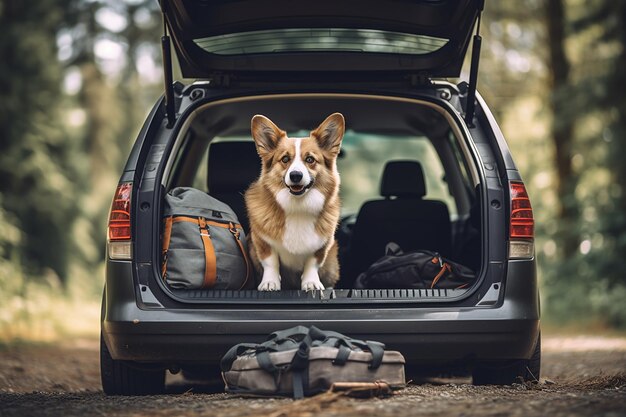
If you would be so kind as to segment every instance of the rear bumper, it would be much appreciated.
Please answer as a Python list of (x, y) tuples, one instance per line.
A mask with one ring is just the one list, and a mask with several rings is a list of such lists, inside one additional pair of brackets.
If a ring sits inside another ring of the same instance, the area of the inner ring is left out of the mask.
[(486, 360), (530, 358), (539, 332), (539, 305), (534, 262), (509, 262), (506, 285), (501, 290), (500, 301), (492, 306), (466, 308), (442, 307), (384, 307), (373, 304), (368, 308), (328, 308), (324, 306), (314, 306), (303, 308), (240, 308), (190, 309), (139, 308), (136, 301), (130, 263), (120, 263), (109, 265), (102, 330), (105, 341), (114, 359), (173, 364), (192, 363), (216, 363), (234, 343), (262, 341), (271, 332), (297, 325), (314, 325), (362, 339), (378, 340), (403, 353), (409, 363), (448, 362), (463, 360)]

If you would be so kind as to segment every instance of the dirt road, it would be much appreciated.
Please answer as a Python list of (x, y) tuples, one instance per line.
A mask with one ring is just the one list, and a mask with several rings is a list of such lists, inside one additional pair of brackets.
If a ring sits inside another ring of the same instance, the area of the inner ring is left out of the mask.
[(235, 397), (219, 392), (221, 386), (189, 385), (179, 377), (168, 378), (168, 395), (149, 397), (105, 397), (100, 388), (97, 341), (74, 341), (71, 346), (16, 346), (0, 349), (0, 416), (74, 416), (97, 415), (134, 416), (270, 416), (276, 417), (307, 416), (381, 416), (525, 416), (626, 416), (626, 338), (580, 337), (549, 337), (544, 339), (542, 383), (535, 385), (515, 385), (508, 387), (473, 387), (467, 379), (431, 379), (417, 385), (412, 385), (390, 398), (365, 400), (337, 397), (327, 394), (295, 402), (288, 399), (256, 399)]

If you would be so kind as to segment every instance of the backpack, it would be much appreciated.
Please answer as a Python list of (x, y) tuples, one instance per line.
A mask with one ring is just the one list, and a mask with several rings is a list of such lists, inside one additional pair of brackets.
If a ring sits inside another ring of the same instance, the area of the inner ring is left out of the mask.
[(364, 272), (357, 277), (354, 288), (359, 289), (431, 289), (435, 288), (456, 289), (466, 288), (476, 280), (476, 274), (469, 268), (443, 257), (437, 252), (425, 250), (420, 250), (404, 253), (397, 244), (390, 242), (385, 250), (387, 254), (379, 259)]
[(261, 344), (241, 343), (232, 347), (223, 357), (220, 365), (227, 392), (263, 395), (289, 395), (297, 399), (333, 388), (374, 385), (391, 389), (397, 389), (405, 387), (404, 357), (397, 351), (385, 351), (385, 345), (378, 342), (353, 339), (334, 331), (324, 331), (314, 326), (309, 327), (298, 326), (273, 333)]
[(226, 204), (197, 189), (185, 187), (179, 187), (171, 190), (165, 197), (162, 244), (162, 276), (166, 283), (174, 289), (202, 289), (240, 290), (253, 283), (251, 277), (252, 273), (247, 251), (247, 244), (245, 234), (234, 211)]

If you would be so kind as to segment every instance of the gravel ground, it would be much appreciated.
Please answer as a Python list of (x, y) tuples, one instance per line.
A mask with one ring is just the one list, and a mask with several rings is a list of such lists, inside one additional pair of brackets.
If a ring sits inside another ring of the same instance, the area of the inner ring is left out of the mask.
[(97, 415), (134, 416), (269, 416), (277, 417), (368, 416), (524, 416), (626, 416), (626, 338), (576, 337), (544, 337), (542, 381), (538, 384), (483, 387), (473, 387), (468, 379), (429, 379), (412, 385), (389, 398), (361, 399), (348, 398), (334, 394), (324, 394), (303, 400), (244, 398), (223, 393), (220, 385), (191, 385), (178, 376), (168, 376), (168, 395), (147, 397), (105, 397), (100, 388), (97, 340), (78, 340), (66, 345), (12, 345), (0, 349), (0, 416), (74, 416)]

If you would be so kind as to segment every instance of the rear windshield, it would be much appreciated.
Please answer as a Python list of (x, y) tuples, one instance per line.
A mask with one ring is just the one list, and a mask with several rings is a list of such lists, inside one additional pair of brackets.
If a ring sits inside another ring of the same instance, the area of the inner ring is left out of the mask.
[(417, 55), (423, 55), (439, 50), (448, 43), (448, 39), (420, 35), (367, 29), (325, 28), (294, 28), (288, 29), (265, 30), (231, 34), (195, 39), (195, 43), (207, 52), (219, 55), (233, 55), (307, 51), (332, 52), (360, 52)]
[(427, 193), (425, 198), (442, 201), (446, 204), (451, 215), (456, 217), (457, 211), (455, 201), (445, 180), (445, 172), (440, 159), (431, 141), (426, 136), (407, 136), (370, 134), (347, 131), (342, 142), (342, 154), (338, 161), (338, 168), (342, 181), (341, 191), (342, 203), (342, 212), (346, 214), (357, 213), (364, 202), (380, 198), (380, 184), (385, 164), (390, 161), (411, 159), (421, 163), (424, 171)]
[[(390, 161), (411, 159), (421, 163), (424, 171), (427, 193), (425, 198), (444, 202), (448, 207), (449, 213), (453, 218), (457, 216), (457, 205), (454, 197), (450, 192), (450, 188), (446, 181), (445, 171), (442, 162), (431, 141), (425, 136), (389, 135), (358, 132), (347, 130), (342, 143), (342, 150), (337, 162), (338, 168), (341, 178), (341, 188), (340, 188), (342, 215), (356, 214), (365, 201), (380, 199), (380, 184), (385, 165)], [(209, 192), (206, 182), (207, 163), (208, 159), (205, 153), (193, 182), (194, 187)], [(216, 137), (212, 143), (226, 142), (248, 142), (253, 146), (251, 138), (236, 136), (238, 137)], [(289, 132), (291, 137), (303, 137), (308, 136), (308, 131)]]

